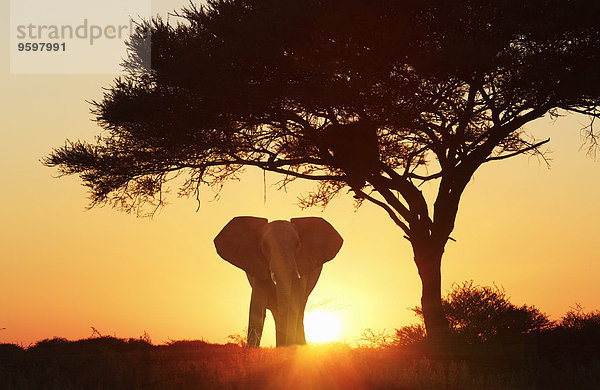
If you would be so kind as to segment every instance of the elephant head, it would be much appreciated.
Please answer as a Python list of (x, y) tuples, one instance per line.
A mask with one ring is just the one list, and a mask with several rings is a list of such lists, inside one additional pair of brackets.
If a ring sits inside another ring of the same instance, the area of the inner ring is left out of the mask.
[(217, 252), (222, 258), (245, 271), (252, 287), (248, 333), (248, 345), (256, 347), (260, 344), (266, 309), (271, 310), (276, 321), (277, 345), (305, 344), (303, 319), (306, 302), (319, 277), (323, 263), (333, 259), (342, 246), (343, 240), (336, 230), (323, 218), (317, 217), (294, 218), (289, 221), (274, 221), (269, 223), (267, 219), (243, 216), (234, 218), (223, 228), (214, 241)]

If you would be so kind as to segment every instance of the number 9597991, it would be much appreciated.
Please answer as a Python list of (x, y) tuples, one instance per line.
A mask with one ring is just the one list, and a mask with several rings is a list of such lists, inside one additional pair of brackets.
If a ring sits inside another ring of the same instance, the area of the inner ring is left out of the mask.
[(18, 51), (27, 51), (25, 52), (33, 51), (38, 52), (43, 51), (48, 52), (55, 51), (53, 52), (60, 51), (66, 51), (66, 43), (45, 43), (29, 42), (25, 43), (21, 42), (18, 45)]

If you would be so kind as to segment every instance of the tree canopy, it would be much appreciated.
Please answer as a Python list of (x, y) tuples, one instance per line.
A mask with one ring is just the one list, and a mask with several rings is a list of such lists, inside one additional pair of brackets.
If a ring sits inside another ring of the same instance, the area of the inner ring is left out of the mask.
[(327, 125), (368, 120), (375, 124), (379, 143), (379, 171), (374, 170), (367, 189), (354, 188), (365, 199), (372, 188), (383, 196), (400, 220), (428, 219), (426, 211), (413, 206), (408, 210), (395, 204), (388, 189), (398, 190), (404, 198), (413, 198), (414, 183), (442, 178), (440, 196), (452, 186), (459, 192), (477, 166), (487, 161), (536, 150), (540, 143), (521, 130), (523, 124), (560, 108), (597, 115), (600, 52), (596, 17), (599, 6), (591, 1), (419, 1), (358, 1), (340, 2), (310, 0), (290, 2), (258, 1), (211, 1), (207, 7), (183, 9), (182, 22), (174, 26), (157, 17), (149, 23), (152, 49), (151, 65), (141, 56), (147, 44), (148, 30), (140, 28), (129, 44), (130, 54), (124, 65), (129, 74), (116, 80), (100, 102), (94, 102), (94, 116), (105, 131), (96, 144), (69, 142), (46, 159), (47, 165), (58, 165), (65, 174), (79, 174), (91, 190), (93, 203), (109, 201), (129, 209), (154, 200), (172, 171), (187, 170), (190, 177), (183, 192), (196, 191), (199, 184), (219, 185), (248, 164), (294, 177), (308, 178), (322, 182), (310, 203), (324, 203), (343, 187), (349, 175), (343, 162), (335, 161), (335, 152), (319, 141)]
[[(586, 132), (589, 147), (597, 144), (592, 121), (599, 116), (600, 88), (600, 2), (588, 0), (504, 0), (339, 1), (323, 0), (212, 0), (205, 6), (189, 6), (180, 12), (177, 25), (158, 17), (144, 23), (129, 42), (129, 54), (123, 65), (127, 73), (110, 85), (101, 101), (93, 102), (93, 113), (103, 131), (95, 143), (72, 141), (53, 151), (43, 163), (58, 167), (62, 174), (77, 174), (90, 189), (92, 204), (107, 203), (131, 211), (145, 204), (161, 205), (163, 188), (169, 180), (181, 173), (187, 178), (179, 191), (185, 195), (197, 194), (201, 185), (220, 186), (249, 166), (283, 174), (283, 183), (299, 178), (318, 181), (315, 191), (304, 198), (304, 206), (323, 205), (347, 187), (359, 201), (369, 201), (383, 208), (411, 242), (421, 277), (438, 310), (440, 322), (439, 262), (454, 225), (461, 194), (475, 171), (484, 163), (523, 154), (536, 154), (548, 140), (534, 139), (522, 126), (545, 115), (559, 116), (566, 111), (587, 114), (592, 120)], [(429, 205), (418, 186), (429, 181), (437, 182), (438, 190), (434, 203)], [(151, 44), (151, 63), (144, 55)], [(427, 305), (423, 303), (427, 325)]]

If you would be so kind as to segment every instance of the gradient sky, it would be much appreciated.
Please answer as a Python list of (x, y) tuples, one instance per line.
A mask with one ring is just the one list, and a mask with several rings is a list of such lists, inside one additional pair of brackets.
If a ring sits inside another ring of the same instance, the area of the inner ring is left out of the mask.
[[(103, 334), (137, 338), (146, 331), (155, 343), (181, 339), (201, 339), (222, 343), (229, 334), (239, 333), (246, 327), (250, 290), (245, 273), (217, 257), (211, 240), (234, 215), (253, 215), (276, 219), (314, 215), (330, 220), (346, 241), (335, 260), (327, 264), (308, 304), (328, 300), (341, 307), (337, 312), (344, 341), (354, 341), (364, 329), (390, 330), (416, 320), (408, 308), (420, 303), (420, 283), (408, 243), (383, 210), (367, 204), (355, 212), (350, 194), (338, 197), (325, 209), (300, 210), (296, 205), (298, 195), (312, 188), (313, 184), (297, 182), (284, 192), (272, 187), (278, 176), (268, 173), (265, 204), (262, 173), (251, 169), (240, 181), (227, 184), (216, 202), (209, 187), (202, 190), (200, 211), (196, 212), (196, 200), (169, 196), (170, 204), (151, 219), (141, 219), (106, 207), (86, 211), (86, 191), (77, 177), (55, 178), (56, 171), (42, 166), (38, 160), (68, 139), (91, 139), (100, 130), (90, 119), (88, 100), (100, 99), (103, 87), (111, 83), (112, 75), (10, 75), (8, 54), (8, 22), (1, 40), (0, 110), (0, 328), (0, 342), (27, 344), (54, 336), (76, 339), (90, 336), (92, 326)], [(600, 308), (600, 238), (597, 224), (600, 219), (600, 164), (582, 152), (579, 131), (587, 122), (585, 116), (569, 115), (554, 122), (544, 117), (526, 127), (540, 137), (550, 137), (552, 169), (535, 159), (524, 157), (493, 163), (479, 170), (464, 193), (453, 237), (458, 241), (448, 243), (443, 264), (443, 291), (454, 283), (472, 279), (479, 284), (504, 286), (514, 303), (534, 305), (556, 319), (577, 303), (589, 310)], [(187, 0), (153, 2), (153, 12), (162, 14), (186, 4)], [(267, 320), (265, 343), (273, 343), (273, 320)], [(6, 23), (9, 15), (7, 1), (0, 9)]]

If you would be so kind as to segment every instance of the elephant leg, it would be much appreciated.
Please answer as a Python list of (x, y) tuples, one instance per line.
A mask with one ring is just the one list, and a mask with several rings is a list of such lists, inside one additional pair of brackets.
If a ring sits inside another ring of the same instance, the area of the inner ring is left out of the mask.
[(297, 301), (298, 312), (296, 328), (295, 335), (296, 333), (295, 339), (296, 339), (295, 343), (301, 345), (305, 345), (306, 343), (304, 324), (303, 322), (308, 295), (306, 293), (307, 281), (304, 277), (299, 281), (300, 285), (298, 289), (296, 297)]
[(304, 324), (303, 322), (304, 318), (304, 312), (305, 304), (301, 309), (298, 316), (298, 320), (296, 338), (297, 339), (296, 343), (300, 345), (305, 345), (306, 343)]
[(266, 313), (266, 297), (262, 290), (255, 285), (252, 289), (251, 301), (250, 302), (249, 318), (247, 340), (247, 345), (251, 347), (259, 347), (262, 335)]
[(272, 315), (274, 319), (275, 325), (276, 346), (280, 346), (284, 345), (285, 339), (285, 335), (283, 332), (282, 326), (282, 322), (279, 317), (279, 313), (275, 310), (271, 309)]
[(322, 270), (322, 266), (316, 268), (305, 277), (303, 279), (301, 294), (299, 298), (299, 304), (298, 304), (300, 311), (299, 311), (297, 327), (297, 343), (302, 345), (306, 344), (305, 332), (304, 325), (304, 317), (307, 301), (310, 294), (313, 290), (319, 278), (320, 274)]

